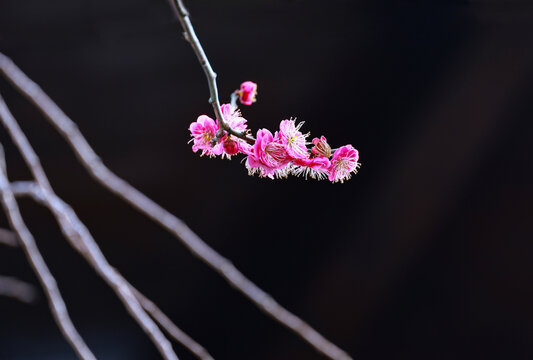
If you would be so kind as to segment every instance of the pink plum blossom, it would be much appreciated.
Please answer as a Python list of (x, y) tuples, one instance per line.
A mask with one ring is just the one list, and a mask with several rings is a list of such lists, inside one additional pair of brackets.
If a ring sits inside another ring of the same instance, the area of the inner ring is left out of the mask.
[(293, 165), (292, 173), (297, 176), (303, 175), (307, 179), (308, 175), (312, 178), (320, 180), (328, 178), (328, 171), (331, 165), (330, 161), (327, 157), (319, 156), (319, 157), (304, 159), (297, 159), (293, 161), (294, 167)]
[(248, 81), (241, 83), (240, 89), (238, 92), (239, 98), (241, 103), (245, 105), (251, 105), (256, 101), (257, 89), (257, 84), (253, 82), (249, 81)]
[(218, 123), (214, 120), (206, 115), (202, 115), (198, 117), (196, 122), (191, 123), (189, 129), (191, 133), (193, 144), (192, 148), (194, 152), (201, 150), (202, 152), (201, 156), (206, 155), (210, 156), (210, 157), (221, 154), (222, 150), (221, 146), (217, 144), (213, 146), (212, 141), (214, 139), (219, 128)]
[[(242, 117), (240, 111), (237, 109), (233, 109), (230, 104), (223, 104), (221, 107), (222, 114), (224, 118), (224, 120), (230, 128), (239, 132), (246, 132), (247, 128), (247, 120)], [(244, 140), (229, 134), (225, 133), (219, 140), (221, 144), (222, 158), (227, 157), (225, 158), (231, 159), (231, 156), (235, 155), (240, 152), (240, 143), (245, 143)]]
[(233, 129), (239, 132), (244, 132), (247, 128), (247, 120), (241, 116), (240, 110), (236, 109), (232, 109), (231, 104), (223, 104), (221, 107), (222, 113), (224, 117), (225, 122)]
[(240, 152), (246, 155), (254, 155), (254, 147), (253, 145), (243, 141), (240, 141), (239, 143), (238, 141), (239, 151)]
[[(325, 137), (313, 138), (311, 150), (306, 146), (311, 144), (306, 141), (309, 134), (303, 134), (300, 130), (304, 122), (296, 124), (294, 119), (281, 120), (278, 131), (273, 134), (268, 129), (262, 129), (257, 132), (256, 139), (250, 136), (246, 119), (241, 114), (236, 105), (237, 94), (243, 104), (250, 105), (254, 102), (257, 91), (257, 85), (249, 80), (241, 84), (241, 88), (232, 94), (231, 104), (223, 104), (220, 108), (223, 118), (215, 120), (206, 115), (199, 116), (195, 122), (191, 123), (189, 128), (192, 138), (194, 152), (201, 151), (201, 155), (218, 156), (229, 159), (240, 152), (246, 156), (246, 167), (250, 175), (258, 174), (260, 177), (281, 178), (291, 175), (309, 177), (320, 180), (328, 178), (332, 183), (341, 182), (350, 179), (352, 173), (357, 173), (359, 156), (358, 151), (351, 145), (346, 145), (339, 148), (332, 154), (332, 150)], [(219, 124), (225, 124), (223, 129)]]
[(302, 134), (299, 130), (303, 124), (302, 122), (296, 125), (294, 120), (283, 120), (280, 124), (280, 130), (278, 136), (281, 143), (285, 146), (286, 150), (290, 157), (294, 159), (304, 159), (308, 157), (308, 150), (306, 146), (306, 135)]
[(336, 182), (340, 181), (342, 184), (346, 180), (350, 179), (352, 172), (356, 173), (358, 168), (360, 165), (358, 162), (359, 156), (358, 151), (350, 145), (345, 145), (336, 150), (331, 160), (331, 165), (329, 169), (329, 181)]
[(262, 177), (267, 177), (274, 178), (274, 175), (278, 177), (285, 177), (287, 173), (286, 165), (290, 162), (290, 157), (287, 153), (286, 149), (283, 144), (275, 141), (274, 137), (270, 131), (266, 129), (262, 129), (257, 132), (256, 140), (253, 147), (253, 154), (248, 156), (246, 164), (250, 174), (258, 173)]

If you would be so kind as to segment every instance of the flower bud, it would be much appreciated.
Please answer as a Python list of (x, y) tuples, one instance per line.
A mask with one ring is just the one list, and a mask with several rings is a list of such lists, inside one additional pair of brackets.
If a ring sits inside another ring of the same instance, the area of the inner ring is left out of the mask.
[(313, 138), (312, 142), (314, 146), (311, 151), (312, 151), (312, 153), (319, 156), (323, 156), (328, 158), (331, 157), (331, 148), (326, 139), (323, 135), (319, 138)]
[(253, 82), (249, 81), (248, 81), (241, 83), (240, 90), (236, 93), (238, 93), (239, 97), (241, 103), (245, 105), (252, 105), (252, 103), (256, 101), (257, 89), (257, 84)]
[(228, 137), (223, 143), (223, 147), (224, 151), (227, 155), (234, 155), (238, 153), (239, 151), (239, 147), (237, 142)]

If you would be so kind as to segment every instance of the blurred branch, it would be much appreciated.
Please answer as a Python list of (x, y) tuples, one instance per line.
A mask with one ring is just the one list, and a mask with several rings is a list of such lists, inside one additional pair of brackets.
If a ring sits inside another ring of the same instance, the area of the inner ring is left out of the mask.
[[(30, 79), (7, 57), (0, 53), (0, 70), (13, 85), (32, 102), (33, 102), (71, 146), (81, 163), (100, 184), (164, 228), (178, 239), (196, 256), (226, 279), (231, 285), (242, 293), (267, 314), (294, 332), (323, 354), (334, 360), (348, 360), (352, 358), (341, 349), (324, 337), (304, 321), (284, 308), (269, 295), (246, 277), (228, 260), (214, 250), (197, 235), (181, 220), (166, 210), (108, 169), (88, 143), (76, 125), (50, 98), (37, 84)], [(45, 177), (40, 176), (43, 184), (48, 183)], [(42, 172), (36, 168), (36, 175)]]
[[(26, 226), (19, 211), (18, 205), (11, 190), (7, 176), (5, 167), (0, 166), (0, 194), (2, 205), (11, 226), (18, 235), (22, 247), (30, 264), (33, 268), (47, 296), (52, 313), (63, 334), (80, 358), (84, 360), (97, 360), (79, 334), (73, 324), (70, 318), (65, 304), (62, 298), (55, 279), (49, 270), (38, 248), (32, 235)], [(3, 149), (0, 149), (0, 157), (4, 159)]]
[(188, 11), (181, 0), (169, 0), (172, 7), (184, 30), (184, 37), (191, 45), (207, 78), (210, 94), (209, 103), (212, 104), (216, 116), (224, 130), (233, 135), (253, 144), (255, 140), (252, 136), (248, 135), (244, 132), (239, 132), (231, 128), (224, 119), (221, 109), (220, 102), (218, 96), (218, 90), (216, 80), (217, 75), (213, 70), (200, 42), (196, 35), (195, 31), (190, 20)]
[(214, 360), (214, 358), (208, 353), (206, 349), (199, 344), (174, 324), (159, 308), (156, 304), (146, 297), (130, 284), (131, 289), (143, 307), (165, 331), (173, 338), (184, 346), (194, 354), (201, 360)]
[[(17, 247), (19, 246), (19, 242), (16, 234), (12, 231), (6, 229), (0, 228), (0, 244), (12, 247)], [(4, 165), (0, 165), (1, 167), (5, 168), (5, 166)]]
[(4, 276), (0, 275), (0, 296), (5, 296), (10, 297), (25, 303), (33, 303), (37, 298), (37, 292), (35, 288), (32, 284), (25, 282), (13, 277)]
[[(138, 323), (151, 339), (166, 360), (177, 360), (178, 356), (174, 352), (170, 343), (157, 326), (139, 304), (129, 287), (115, 269), (110, 266), (86, 227), (81, 223), (72, 209), (55, 195), (38, 157), (31, 146), (28, 140), (9, 110), (2, 97), (0, 95), (0, 119), (17, 147), (35, 179), (44, 200), (60, 225), (61, 230), (74, 248), (79, 251), (100, 276), (106, 281), (123, 303), (130, 314)], [(73, 224), (72, 219), (76, 219), (78, 227)], [(9, 194), (13, 195), (10, 189)]]
[[(35, 182), (29, 181), (19, 181), (11, 183), (11, 188), (15, 196), (23, 196), (32, 198), (35, 201), (48, 208), (54, 213), (62, 213), (62, 216), (68, 218), (68, 222), (60, 223), (61, 228), (66, 227), (64, 233), (74, 247), (84, 255), (87, 250), (87, 243), (92, 241), (86, 238), (83, 232), (76, 230), (86, 228), (77, 217), (73, 216), (73, 210), (62, 200), (55, 195), (45, 196), (40, 188)], [(199, 344), (175, 325), (154, 303), (130, 284), (117, 272), (120, 277), (122, 282), (128, 286), (140, 304), (168, 334), (202, 360), (213, 360), (213, 357)]]

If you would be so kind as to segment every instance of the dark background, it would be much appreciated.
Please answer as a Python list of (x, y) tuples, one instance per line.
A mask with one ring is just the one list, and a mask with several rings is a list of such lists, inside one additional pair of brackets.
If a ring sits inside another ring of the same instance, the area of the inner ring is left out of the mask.
[[(275, 298), (357, 359), (533, 359), (533, 178), (531, 145), (533, 138), (533, 4), (528, 1), (392, 1), (379, 0), (281, 1), (187, 1), (194, 25), (217, 74), (222, 102), (245, 79), (259, 83), (258, 103), (242, 109), (252, 129), (277, 127), (280, 120), (293, 116), (305, 122), (304, 130), (315, 136), (325, 135), (334, 148), (350, 142), (360, 151), (362, 166), (359, 175), (343, 185), (292, 178), (276, 181), (249, 177), (241, 161), (201, 158), (190, 150), (188, 126), (199, 114), (212, 114), (205, 77), (166, 0), (0, 0), (0, 50), (10, 57), (53, 98), (78, 125), (107, 166), (183, 220), (205, 240)], [(308, 345), (265, 315), (191, 254), (174, 238), (93, 182), (65, 143), (32, 105), (1, 79), (0, 90), (37, 151), (57, 193), (71, 204), (91, 230), (110, 262), (218, 359), (323, 359)], [(28, 200), (20, 200), (23, 214), (61, 288), (74, 322), (99, 359), (159, 359), (158, 353), (109, 289), (64, 241), (50, 213)], [(75, 355), (61, 335), (42, 296), (35, 306), (0, 297), (0, 360), (75, 359)], [(0, 248), (0, 272), (38, 284), (20, 249)], [(10, 179), (29, 179), (29, 172), (2, 128), (0, 138), (6, 149)], [(181, 359), (193, 358), (183, 347), (174, 346)]]

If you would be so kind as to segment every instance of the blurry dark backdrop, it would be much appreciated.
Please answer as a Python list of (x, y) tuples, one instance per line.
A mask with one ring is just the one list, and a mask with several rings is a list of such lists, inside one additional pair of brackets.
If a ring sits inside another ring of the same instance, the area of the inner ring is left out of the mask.
[[(0, 0), (0, 47), (75, 120), (97, 152), (113, 170), (189, 224), (204, 239), (274, 297), (358, 359), (533, 359), (533, 187), (532, 153), (533, 87), (533, 7), (530, 1), (415, 1), (353, 0), (186, 1), (199, 36), (218, 76), (222, 101), (245, 79), (259, 83), (258, 103), (242, 109), (252, 129), (275, 128), (283, 118), (297, 117), (314, 136), (325, 135), (334, 147), (350, 143), (360, 150), (362, 168), (357, 176), (343, 185), (294, 178), (278, 181), (248, 177), (243, 163), (198, 157), (188, 146), (188, 125), (201, 113), (211, 114), (205, 77), (166, 0)], [(110, 261), (218, 359), (323, 359), (300, 339), (271, 320), (182, 247), (179, 242), (92, 181), (65, 143), (35, 109), (1, 78), (0, 90), (35, 147), (58, 194), (70, 203), (86, 223)], [(51, 215), (30, 201), (22, 200), (22, 211), (61, 288), (75, 324), (100, 359), (159, 359), (157, 352), (109, 289), (64, 241)], [(75, 359), (75, 355), (60, 335), (43, 296), (33, 307), (0, 297), (0, 360)], [(16, 276), (37, 284), (21, 250), (1, 248), (0, 274)], [(11, 180), (28, 179), (30, 174), (2, 128), (0, 138), (6, 149)], [(179, 358), (192, 359), (188, 352), (176, 344)], [(2, 214), (0, 226), (8, 226)]]

